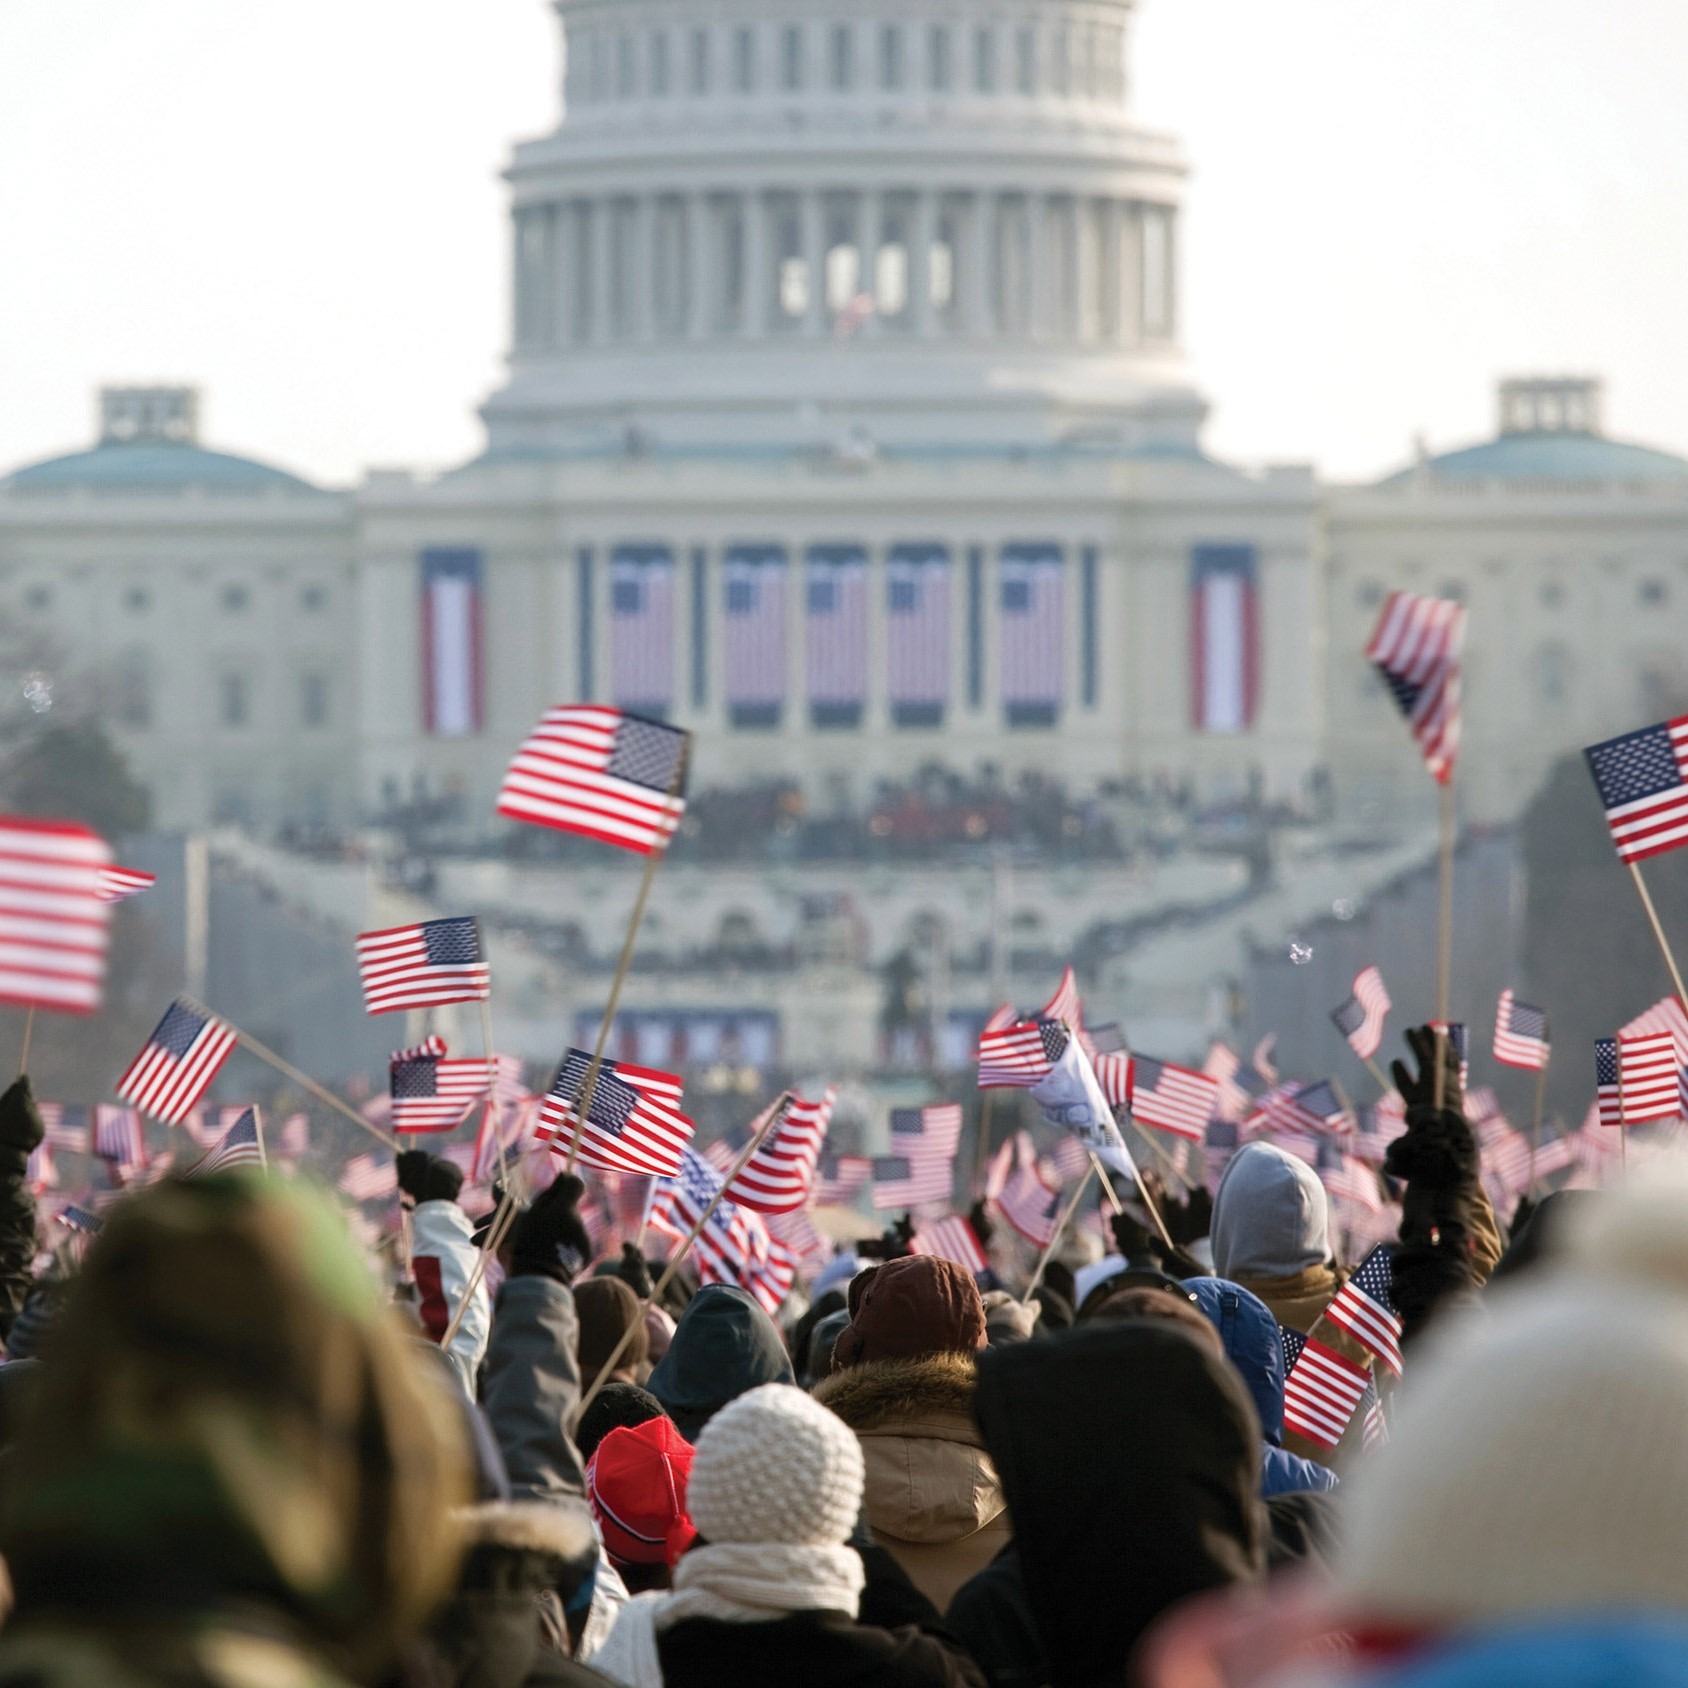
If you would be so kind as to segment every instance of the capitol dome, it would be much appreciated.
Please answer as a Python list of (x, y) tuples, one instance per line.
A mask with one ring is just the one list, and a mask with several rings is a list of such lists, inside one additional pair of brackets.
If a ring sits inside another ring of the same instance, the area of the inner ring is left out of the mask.
[(509, 381), (483, 408), (492, 457), (613, 453), (633, 439), (643, 453), (791, 452), (862, 434), (864, 447), (969, 453), (1085, 445), (1124, 452), (1191, 452), (1206, 408), (1185, 377), (1177, 341), (1178, 204), (1186, 167), (1176, 142), (1133, 125), (1128, 101), (1130, 0), (911, 0), (870, 9), (836, 0), (725, 0), (707, 13), (671, 0), (556, 0), (565, 35), (564, 119), (552, 134), (517, 147), (509, 173), (514, 205), (514, 328)]

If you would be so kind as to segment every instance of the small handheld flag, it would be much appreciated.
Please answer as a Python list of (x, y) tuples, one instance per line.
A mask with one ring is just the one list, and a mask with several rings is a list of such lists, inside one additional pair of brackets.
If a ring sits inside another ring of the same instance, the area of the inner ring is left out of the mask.
[(1547, 1017), (1544, 1010), (1516, 1000), (1511, 988), (1501, 991), (1498, 1004), (1493, 1049), (1495, 1059), (1502, 1064), (1524, 1069), (1539, 1070), (1547, 1065), (1550, 1050)]
[(488, 1094), (489, 1078), (486, 1060), (422, 1056), (393, 1062), (389, 1068), (392, 1127), (399, 1133), (449, 1132), (456, 1127), (476, 1100)]
[(989, 1260), (972, 1226), (965, 1217), (951, 1215), (924, 1225), (914, 1233), (909, 1245), (912, 1252), (950, 1260), (975, 1274), (988, 1270)]
[(173, 1003), (149, 1039), (116, 1086), (116, 1095), (166, 1123), (178, 1125), (199, 1101), (237, 1043), (236, 1031), (216, 1016), (180, 999)]
[(1635, 1035), (1618, 1035), (1619, 1092), (1624, 1125), (1628, 1126), (1678, 1115), (1682, 1109), (1675, 1044), (1670, 1032)]
[[(729, 1187), (728, 1196), (739, 1205), (768, 1215), (800, 1210), (808, 1203), (818, 1161), (837, 1094), (830, 1087), (819, 1101), (811, 1102), (795, 1096), (787, 1102), (783, 1117), (766, 1136)], [(730, 1170), (731, 1158), (720, 1171)]]
[(116, 903), (151, 888), (156, 882), (156, 875), (141, 870), (110, 864), (100, 870), (98, 893), (102, 901)]
[(1400, 1344), (1403, 1326), (1392, 1304), (1392, 1259), (1388, 1244), (1379, 1244), (1371, 1250), (1326, 1309), (1327, 1315), (1399, 1377), (1402, 1368)]
[(1584, 750), (1620, 860), (1632, 864), (1688, 844), (1688, 715), (1634, 731)]
[(1375, 1057), (1381, 1045), (1384, 1022), (1391, 1005), (1379, 968), (1368, 965), (1353, 981), (1350, 997), (1332, 1012), (1332, 1020), (1361, 1060), (1368, 1061)]
[(243, 1110), (219, 1142), (185, 1176), (194, 1178), (240, 1166), (253, 1165), (263, 1167), (265, 1163), (258, 1112), (254, 1106)]
[(554, 1153), (567, 1155), (578, 1136), (577, 1158), (603, 1170), (671, 1176), (677, 1172), (694, 1132), (693, 1121), (681, 1112), (682, 1082), (677, 1075), (606, 1059), (601, 1062), (583, 1127), (575, 1113), (592, 1060), (585, 1050), (571, 1049), (562, 1061), (541, 1106), (535, 1139), (549, 1144)]
[(1456, 602), (1397, 592), (1390, 593), (1364, 654), (1380, 672), (1409, 728), (1430, 773), (1437, 782), (1445, 785), (1452, 777), (1460, 739), (1460, 656), (1465, 626), (1465, 609)]
[(356, 940), (357, 961), (368, 1014), (375, 1014), (485, 1000), (490, 997), (490, 972), (481, 947), (478, 922), (472, 917), (451, 917), (403, 927), (361, 933)]
[(1220, 1084), (1214, 1079), (1181, 1066), (1140, 1055), (1132, 1057), (1130, 1105), (1133, 1119), (1139, 1124), (1152, 1126), (1192, 1141), (1204, 1141), (1208, 1122), (1219, 1109)]
[(1019, 1022), (981, 1035), (978, 1047), (978, 1088), (1031, 1088), (1046, 1077), (1064, 1052), (1069, 1041), (1069, 1033), (1064, 1023), (1048, 1020)]
[[(773, 1237), (762, 1217), (724, 1199), (718, 1202), (699, 1232), (691, 1253), (702, 1283), (734, 1282), (751, 1294), (768, 1313), (774, 1314), (789, 1293), (796, 1276), (797, 1257), (790, 1247)], [(660, 1181), (650, 1214), (650, 1225), (682, 1240), (702, 1218), (722, 1185), (721, 1175), (687, 1147), (679, 1155), (675, 1174)]]
[(93, 831), (78, 824), (7, 816), (0, 819), (0, 1002), (71, 1013), (89, 1013), (101, 1006), (111, 909), (101, 893), (102, 874), (110, 861), (110, 847)]
[(1371, 1380), (1368, 1372), (1316, 1338), (1307, 1338), (1286, 1379), (1284, 1402), (1284, 1427), (1320, 1447), (1333, 1450), (1340, 1442)]

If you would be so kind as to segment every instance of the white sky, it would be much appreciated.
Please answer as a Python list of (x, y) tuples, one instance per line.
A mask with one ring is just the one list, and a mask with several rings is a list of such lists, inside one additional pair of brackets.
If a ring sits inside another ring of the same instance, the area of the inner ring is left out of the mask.
[[(499, 379), (508, 250), (499, 170), (511, 139), (550, 128), (556, 101), (555, 19), (541, 0), (0, 0), (0, 469), (92, 438), (92, 390), (103, 381), (172, 379), (204, 387), (210, 441), (341, 482), (373, 464), (445, 465), (479, 449), (473, 405)], [(1194, 165), (1185, 246), (1185, 340), (1214, 409), (1209, 446), (1241, 459), (1311, 460), (1335, 478), (1377, 474), (1403, 460), (1418, 429), (1440, 448), (1489, 433), (1494, 379), (1504, 373), (1596, 371), (1609, 379), (1608, 426), (1618, 434), (1688, 451), (1688, 99), (1688, 3), (1664, 0), (1142, 0), (1134, 61), (1138, 117), (1182, 136)]]

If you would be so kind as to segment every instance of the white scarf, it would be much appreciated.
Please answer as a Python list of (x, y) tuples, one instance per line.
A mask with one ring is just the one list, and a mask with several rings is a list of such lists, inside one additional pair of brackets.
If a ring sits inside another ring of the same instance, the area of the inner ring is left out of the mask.
[(849, 1548), (727, 1543), (695, 1547), (679, 1561), (671, 1593), (638, 1596), (624, 1605), (606, 1642), (592, 1658), (593, 1667), (627, 1688), (663, 1688), (656, 1641), (658, 1632), (695, 1617), (730, 1622), (770, 1621), (799, 1610), (831, 1610), (856, 1616), (865, 1579), (861, 1557)]

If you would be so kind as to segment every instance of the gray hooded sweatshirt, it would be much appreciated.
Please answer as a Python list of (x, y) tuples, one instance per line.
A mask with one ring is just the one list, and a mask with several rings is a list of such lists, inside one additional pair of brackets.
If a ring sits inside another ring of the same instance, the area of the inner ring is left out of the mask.
[(1242, 1148), (1225, 1169), (1215, 1199), (1211, 1229), (1214, 1272), (1233, 1281), (1289, 1278), (1329, 1259), (1327, 1195), (1315, 1171), (1305, 1162), (1274, 1145), (1257, 1141)]

